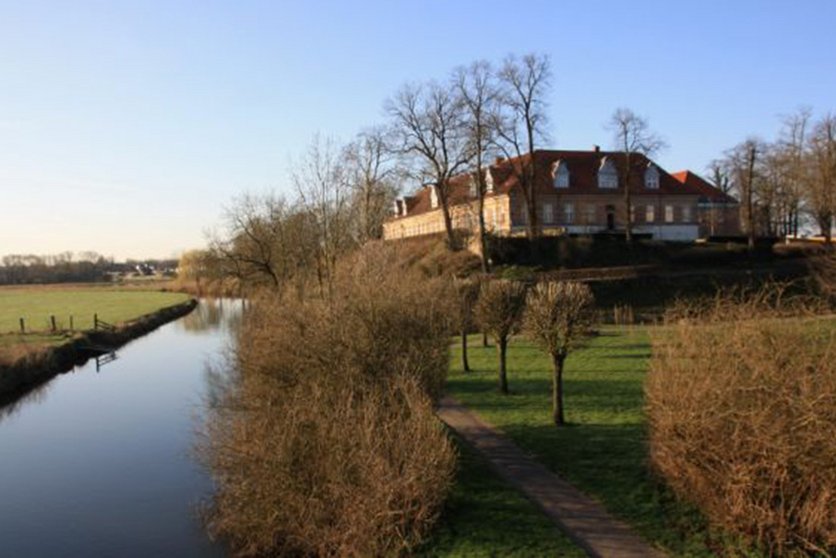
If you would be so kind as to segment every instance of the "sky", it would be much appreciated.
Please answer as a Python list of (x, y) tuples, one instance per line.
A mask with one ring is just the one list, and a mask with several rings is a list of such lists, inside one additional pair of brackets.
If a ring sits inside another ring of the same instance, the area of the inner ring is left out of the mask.
[(807, 105), (817, 115), (836, 111), (836, 1), (558, 1), (502, 2), (490, 0), (364, 1), (76, 1), (0, 0), (0, 254), (96, 251), (116, 259), (174, 257), (184, 250), (206, 245), (206, 233), (220, 224), (224, 208), (244, 192), (292, 193), (288, 169), (316, 133), (346, 142), (364, 127), (385, 122), (382, 103), (404, 83), (446, 78), (454, 67), (483, 59), (499, 65), (508, 54), (540, 53), (550, 56), (554, 78), (548, 99), (551, 142), (544, 147), (578, 149), (613, 145), (605, 124), (617, 107), (628, 107), (644, 117), (669, 146), (655, 160), (669, 172), (689, 168), (700, 172), (726, 149), (752, 135), (774, 139), (783, 116)]

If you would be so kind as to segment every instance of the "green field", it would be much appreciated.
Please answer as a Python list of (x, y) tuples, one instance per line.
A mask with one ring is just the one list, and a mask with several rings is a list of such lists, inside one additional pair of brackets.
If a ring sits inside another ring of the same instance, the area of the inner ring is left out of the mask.
[[(550, 400), (550, 361), (541, 350), (525, 339), (517, 338), (511, 344), (508, 355), (508, 370), (511, 395), (503, 397), (497, 390), (496, 353), (494, 348), (481, 348), (481, 336), (471, 336), (470, 362), (473, 372), (462, 373), (457, 346), (453, 350), (448, 392), (509, 435), (518, 445), (585, 492), (599, 500), (615, 515), (625, 520), (649, 541), (664, 547), (674, 556), (708, 556), (719, 541), (710, 534), (700, 514), (675, 500), (654, 481), (647, 468), (646, 428), (643, 413), (643, 382), (650, 354), (650, 341), (646, 328), (618, 329), (606, 328), (584, 348), (569, 356), (565, 373), (566, 417), (571, 424), (559, 429), (551, 423)], [(498, 522), (493, 527), (501, 531), (504, 525)]]
[(71, 315), (73, 319), (74, 330), (93, 329), (93, 317), (96, 313), (100, 319), (113, 324), (128, 321), (153, 312), (162, 308), (186, 301), (189, 297), (185, 294), (151, 291), (107, 289), (99, 287), (70, 287), (66, 288), (46, 287), (33, 287), (29, 288), (8, 288), (0, 289), (0, 335), (20, 332), (19, 319), (24, 317), (27, 333), (50, 330), (50, 316), (54, 315), (58, 329), (69, 329)]

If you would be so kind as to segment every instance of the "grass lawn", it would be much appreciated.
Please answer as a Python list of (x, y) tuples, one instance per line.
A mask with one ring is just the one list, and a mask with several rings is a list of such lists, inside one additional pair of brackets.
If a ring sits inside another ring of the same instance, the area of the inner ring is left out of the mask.
[(463, 442), (456, 439), (460, 452), (456, 482), (433, 537), (416, 553), (420, 557), (515, 557), (526, 558), (534, 556), (581, 557), (586, 555), (557, 529), (537, 507), (495, 474), (486, 461), (477, 453)]
[(71, 287), (63, 288), (34, 286), (23, 288), (0, 288), (0, 334), (19, 332), (19, 318), (24, 317), (27, 332), (48, 330), (50, 326), (50, 316), (54, 315), (59, 329), (69, 328), (69, 317), (73, 316), (74, 328), (78, 330), (93, 329), (93, 316), (96, 312), (100, 319), (113, 324), (127, 321), (155, 311), (187, 300), (188, 296), (184, 294), (152, 291), (126, 290), (97, 287)]
[(551, 422), (551, 370), (548, 356), (525, 338), (517, 338), (511, 343), (508, 355), (508, 370), (511, 395), (503, 397), (497, 390), (497, 360), (495, 348), (481, 348), (481, 336), (471, 336), (469, 355), (472, 372), (462, 373), (458, 345), (454, 346), (448, 392), (509, 435), (518, 445), (582, 490), (602, 502), (610, 512), (631, 524), (647, 539), (677, 556), (712, 556), (709, 547), (724, 546), (709, 535), (705, 522), (695, 510), (677, 502), (654, 483), (647, 470), (646, 428), (643, 413), (643, 382), (650, 353), (650, 341), (646, 328), (629, 329), (606, 328), (584, 348), (570, 355), (565, 370), (566, 418), (571, 424), (560, 429)]

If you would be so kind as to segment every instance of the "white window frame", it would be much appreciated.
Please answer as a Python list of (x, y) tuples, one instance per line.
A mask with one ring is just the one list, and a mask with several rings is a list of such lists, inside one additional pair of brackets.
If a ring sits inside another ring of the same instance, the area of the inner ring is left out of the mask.
[(430, 187), (430, 201), (432, 209), (438, 208), (439, 204), (439, 199), (437, 190), (436, 186), (432, 185)]
[(598, 187), (601, 189), (618, 189), (618, 173), (616, 168), (611, 159), (605, 158), (600, 165), (598, 175)]
[(660, 177), (659, 172), (655, 165), (651, 164), (645, 169), (644, 178), (645, 188), (649, 189), (658, 190), (660, 182)]
[(655, 205), (650, 204), (646, 206), (645, 215), (645, 221), (648, 223), (655, 223)]
[(682, 221), (686, 223), (692, 222), (692, 207), (688, 204), (682, 206)]
[(543, 202), (543, 224), (550, 225), (554, 225), (554, 212), (552, 203), (548, 202)]
[(564, 220), (566, 224), (573, 224), (575, 219), (574, 203), (565, 203), (563, 207), (564, 213)]
[(565, 189), (570, 187), (570, 175), (568, 167), (564, 161), (558, 161), (555, 166), (553, 181), (553, 186), (558, 189)]
[(665, 207), (664, 219), (665, 223), (675, 223), (675, 206), (671, 204), (666, 204)]

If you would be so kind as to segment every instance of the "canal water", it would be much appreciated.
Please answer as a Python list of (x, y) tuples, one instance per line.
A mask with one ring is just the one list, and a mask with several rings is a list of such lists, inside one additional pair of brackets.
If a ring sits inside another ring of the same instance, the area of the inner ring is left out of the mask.
[(211, 490), (211, 480), (192, 455), (196, 433), (212, 383), (209, 365), (219, 362), (241, 312), (240, 301), (202, 301), (194, 312), (120, 348), (113, 362), (90, 360), (86, 365), (59, 376), (15, 404), (0, 409), (0, 557), (159, 557), (224, 556), (223, 548), (209, 540), (196, 512)]

